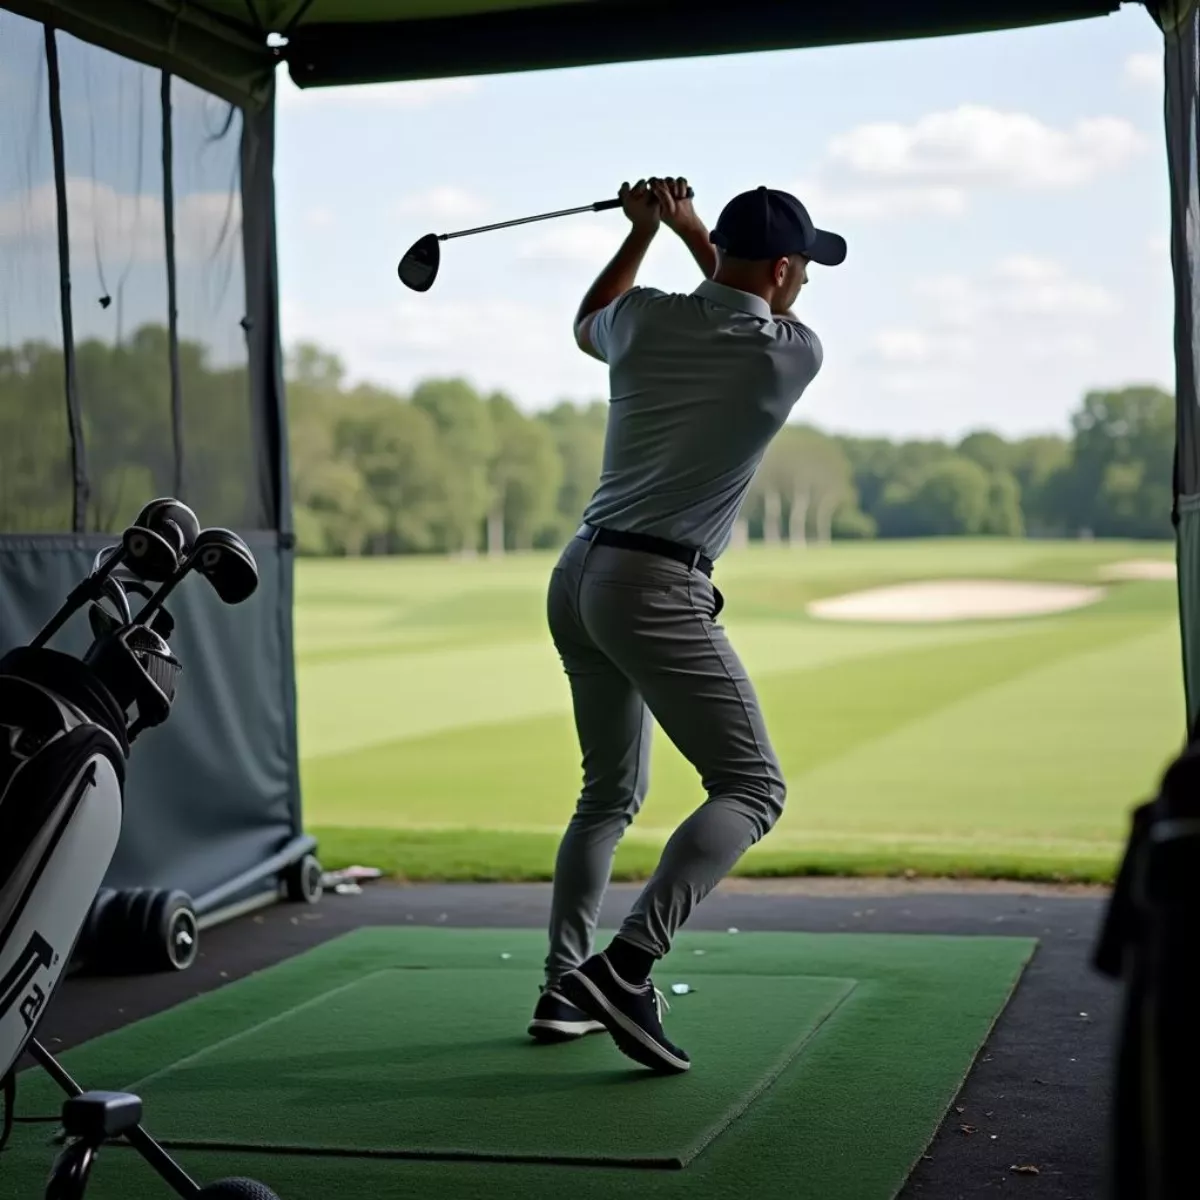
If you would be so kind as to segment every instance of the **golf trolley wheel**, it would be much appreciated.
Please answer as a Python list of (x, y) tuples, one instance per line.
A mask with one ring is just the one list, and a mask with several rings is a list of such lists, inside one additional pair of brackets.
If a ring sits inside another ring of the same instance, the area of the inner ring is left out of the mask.
[(135, 973), (186, 970), (194, 962), (198, 952), (198, 923), (190, 897), (185, 892), (169, 889), (137, 888), (118, 891), (110, 896), (99, 912), (91, 957), (96, 968), (107, 973)]
[(306, 854), (299, 860), (291, 864), (285, 869), (283, 877), (288, 901), (314, 904), (319, 901), (323, 892), (323, 870), (318, 860), (311, 854)]
[(247, 1178), (235, 1177), (217, 1181), (200, 1189), (199, 1200), (280, 1200), (277, 1194), (263, 1183)]
[(146, 945), (151, 969), (181, 971), (190, 968), (198, 954), (199, 931), (197, 919), (190, 897), (180, 891), (159, 891), (152, 902), (148, 923), (148, 936)]

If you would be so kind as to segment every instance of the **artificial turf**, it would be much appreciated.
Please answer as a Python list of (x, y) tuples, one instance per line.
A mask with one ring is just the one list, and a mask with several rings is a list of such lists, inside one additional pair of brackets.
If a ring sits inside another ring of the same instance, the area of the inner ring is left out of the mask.
[[(345, 935), (308, 953), (70, 1051), (62, 1059), (86, 1087), (133, 1088), (146, 1102), (146, 1122), (202, 1180), (235, 1174), (263, 1179), (286, 1200), (315, 1200), (354, 1194), (420, 1195), (431, 1198), (562, 1195), (598, 1197), (633, 1188), (642, 1196), (810, 1196), (828, 1200), (891, 1200), (929, 1141), (1035, 947), (1028, 938), (685, 932), (655, 978), (671, 1005), (667, 1029), (693, 1055), (693, 1069), (683, 1076), (657, 1077), (620, 1056), (605, 1034), (562, 1046), (536, 1046), (524, 1036), (545, 946), (537, 931), (374, 928)], [(38, 1196), (52, 1152), (46, 1125), (20, 1124), (13, 1146), (0, 1160), (0, 1197)], [(114, 1148), (103, 1154), (88, 1193), (92, 1200), (169, 1195), (131, 1150)], [(46, 1080), (29, 1071), (20, 1079), (19, 1114), (53, 1113), (59, 1100)], [(679, 981), (693, 989), (677, 996), (669, 986)]]

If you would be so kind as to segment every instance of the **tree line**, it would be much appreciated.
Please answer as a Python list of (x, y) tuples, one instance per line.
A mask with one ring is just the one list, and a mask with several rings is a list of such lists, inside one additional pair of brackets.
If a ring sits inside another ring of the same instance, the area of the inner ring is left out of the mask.
[[(312, 556), (497, 552), (557, 547), (575, 529), (601, 471), (607, 402), (563, 403), (530, 415), (504, 392), (481, 393), (463, 379), (427, 379), (405, 396), (371, 385), (349, 386), (342, 361), (318, 345), (295, 345), (285, 362), (294, 521), (299, 551)], [(1072, 415), (1069, 434), (1008, 440), (984, 430), (958, 440), (905, 441), (835, 435), (804, 424), (788, 424), (772, 444), (757, 473), (736, 532), (737, 540), (803, 544), (841, 539), (963, 535), (1169, 538), (1175, 419), (1173, 397), (1153, 386), (1089, 392)], [(148, 498), (176, 490), (169, 343), (165, 328), (147, 324), (115, 346), (94, 339), (77, 343), (74, 365), (87, 479), (87, 530), (117, 531)], [(215, 365), (201, 343), (183, 341), (178, 356), (182, 403), (182, 494), (208, 524), (255, 528), (267, 519), (268, 434), (253, 413), (245, 364)], [(61, 345), (33, 342), (0, 349), (0, 533), (60, 532), (71, 529), (74, 465), (64, 394), (65, 367)]]
[[(337, 356), (309, 343), (297, 345), (286, 360), (294, 511), (300, 552), (311, 554), (493, 553), (555, 547), (575, 529), (600, 472), (607, 410), (605, 401), (568, 402), (528, 415), (504, 392), (480, 393), (463, 379), (427, 379), (405, 396), (372, 386), (346, 387), (344, 367)], [(1175, 414), (1173, 397), (1154, 386), (1088, 392), (1072, 416), (1069, 435), (1006, 439), (990, 431), (977, 431), (957, 441), (868, 438), (831, 434), (805, 424), (787, 424), (765, 454), (738, 524), (735, 540), (802, 545), (836, 539), (953, 536), (1169, 537)]]

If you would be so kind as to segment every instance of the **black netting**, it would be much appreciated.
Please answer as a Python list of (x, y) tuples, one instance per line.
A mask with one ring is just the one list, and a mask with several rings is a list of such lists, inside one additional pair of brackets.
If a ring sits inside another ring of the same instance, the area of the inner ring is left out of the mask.
[(48, 73), (42, 25), (0, 10), (0, 228), (0, 533), (71, 531), (74, 499), (72, 453), (65, 385), (54, 167), (49, 105)]
[(129, 524), (146, 500), (175, 489), (170, 374), (160, 86), (161, 72), (61, 33), (57, 36), (71, 273), (71, 300), (76, 376), (88, 474), (87, 530), (114, 532)]
[(242, 114), (240, 110), (176, 77), (171, 86), (174, 198), (182, 407), (184, 493), (204, 523), (241, 528), (271, 528), (272, 521), (263, 509), (256, 472), (261, 459), (257, 444), (259, 425), (252, 408), (246, 329), (246, 296), (242, 234), (241, 175)]

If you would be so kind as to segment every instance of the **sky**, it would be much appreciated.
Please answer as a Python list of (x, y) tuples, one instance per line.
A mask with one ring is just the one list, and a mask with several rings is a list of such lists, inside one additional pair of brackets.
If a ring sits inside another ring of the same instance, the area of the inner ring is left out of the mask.
[[(311, 340), (341, 356), (351, 382), (369, 381), (403, 391), (430, 377), (464, 377), (481, 389), (506, 391), (524, 410), (607, 397), (607, 369), (576, 349), (570, 327), (579, 300), (629, 228), (620, 211), (578, 215), (442, 243), (442, 273), (427, 294), (410, 293), (397, 282), (396, 261), (416, 238), (614, 197), (621, 182), (653, 175), (686, 175), (709, 227), (732, 194), (763, 184), (792, 190), (818, 223), (847, 237), (849, 257), (838, 269), (814, 267), (795, 311), (822, 338), (825, 365), (792, 414), (828, 430), (865, 435), (956, 438), (980, 428), (1010, 436), (1064, 432), (1087, 390), (1143, 383), (1174, 387), (1168, 184), (1162, 120), (1161, 34), (1140, 4), (1106, 17), (1014, 32), (334, 89), (297, 89), (281, 67), (276, 172), (284, 343)], [(642, 266), (639, 283), (690, 292), (701, 278), (685, 248), (664, 228)]]

